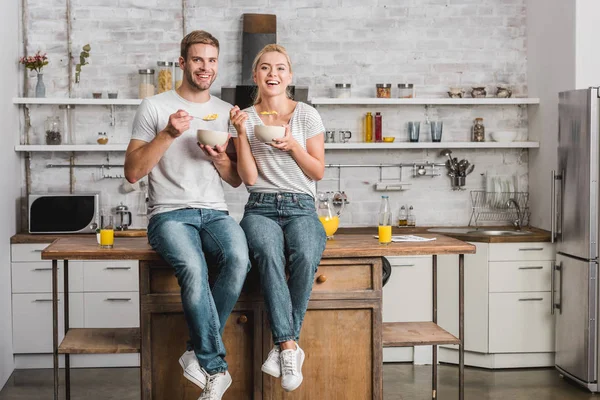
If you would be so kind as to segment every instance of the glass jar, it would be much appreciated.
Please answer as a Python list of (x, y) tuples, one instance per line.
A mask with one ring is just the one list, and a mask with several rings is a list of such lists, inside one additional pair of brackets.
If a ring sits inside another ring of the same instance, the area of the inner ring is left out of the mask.
[(406, 209), (404, 205), (402, 205), (399, 211), (398, 216), (398, 226), (401, 227), (406, 227), (408, 222), (407, 221), (407, 213)]
[(173, 71), (172, 73), (174, 63), (166, 61), (158, 61), (157, 64), (158, 68), (157, 83), (157, 93), (162, 93), (171, 90), (173, 87)]
[(45, 123), (45, 139), (47, 145), (61, 145), (62, 141), (61, 125), (60, 118), (55, 116), (51, 116), (46, 118)]
[(481, 142), (485, 141), (485, 128), (483, 124), (483, 118), (475, 118), (475, 119), (472, 131), (472, 141), (477, 142)]
[(415, 227), (416, 225), (416, 218), (413, 207), (411, 204), (409, 207), (407, 218), (407, 226), (410, 227)]
[(334, 95), (337, 98), (350, 98), (351, 96), (351, 84), (349, 83), (337, 83), (339, 84), (335, 84), (335, 88)]
[(391, 98), (391, 84), (376, 84), (376, 92), (377, 98)]
[(411, 98), (415, 97), (414, 94), (414, 88), (413, 84), (409, 83), (402, 83), (397, 85), (398, 87), (398, 92), (397, 97), (400, 98)]
[(374, 121), (374, 141), (377, 142), (382, 142), (382, 117), (380, 112), (376, 112), (375, 114)]
[(155, 69), (141, 69), (138, 71), (139, 75), (139, 98), (141, 99), (155, 95), (154, 77)]
[(97, 143), (103, 145), (108, 143), (108, 137), (106, 133), (107, 132), (98, 132)]
[(183, 72), (178, 62), (175, 62), (174, 67), (174, 87), (176, 90), (181, 86), (183, 79)]

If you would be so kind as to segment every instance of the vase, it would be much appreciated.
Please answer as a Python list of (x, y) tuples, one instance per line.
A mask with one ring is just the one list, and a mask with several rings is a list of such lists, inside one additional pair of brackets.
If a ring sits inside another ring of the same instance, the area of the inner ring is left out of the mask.
[(45, 89), (46, 91), (45, 85), (43, 81), (43, 74), (39, 73), (37, 75), (37, 82), (35, 90), (36, 97), (39, 98), (44, 98), (45, 96)]

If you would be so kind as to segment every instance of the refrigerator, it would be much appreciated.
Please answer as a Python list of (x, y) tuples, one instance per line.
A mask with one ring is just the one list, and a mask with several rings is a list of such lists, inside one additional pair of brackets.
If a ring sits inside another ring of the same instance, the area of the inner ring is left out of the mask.
[(600, 113), (600, 88), (590, 88), (559, 93), (558, 168), (552, 172), (552, 238), (556, 243), (557, 255), (551, 278), (551, 306), (555, 319), (556, 356), (555, 361), (556, 369), (562, 374), (593, 392), (599, 392), (598, 297), (598, 247), (599, 209), (600, 135), (599, 121)]

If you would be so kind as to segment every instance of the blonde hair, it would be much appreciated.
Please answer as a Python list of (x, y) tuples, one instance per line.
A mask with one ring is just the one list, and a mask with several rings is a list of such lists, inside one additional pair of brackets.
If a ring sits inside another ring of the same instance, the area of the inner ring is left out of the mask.
[[(276, 44), (268, 44), (259, 51), (254, 60), (252, 65), (252, 69), (253, 73), (256, 73), (258, 68), (261, 57), (266, 53), (271, 52), (276, 52), (284, 55), (289, 67), (290, 73), (292, 73), (292, 64), (289, 56), (286, 50), (283, 46)], [(261, 102), (260, 89), (257, 89), (255, 98), (253, 104), (255, 105)], [(291, 99), (292, 97), (290, 88), (289, 87), (286, 90), (287, 97)]]
[(195, 44), (205, 44), (215, 46), (219, 52), (219, 41), (213, 36), (209, 33), (205, 31), (201, 30), (194, 30), (188, 34), (182, 39), (181, 44), (180, 51), (180, 55), (183, 59), (187, 61), (188, 50), (191, 46)]

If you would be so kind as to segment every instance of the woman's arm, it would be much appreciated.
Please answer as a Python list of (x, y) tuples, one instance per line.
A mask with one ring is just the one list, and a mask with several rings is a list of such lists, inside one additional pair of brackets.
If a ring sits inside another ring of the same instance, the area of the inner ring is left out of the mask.
[(240, 110), (238, 106), (235, 106), (230, 112), (230, 118), (232, 123), (237, 131), (238, 137), (233, 139), (237, 155), (237, 170), (240, 177), (246, 186), (251, 186), (255, 184), (258, 174), (256, 163), (251, 151), (250, 145), (246, 133), (246, 121), (248, 118), (248, 114)]
[(306, 150), (292, 137), (289, 125), (286, 125), (285, 137), (280, 139), (275, 139), (275, 143), (271, 144), (271, 146), (290, 153), (305, 175), (315, 181), (319, 181), (323, 178), (325, 169), (324, 142), (324, 134), (322, 133), (312, 137), (306, 141)]

